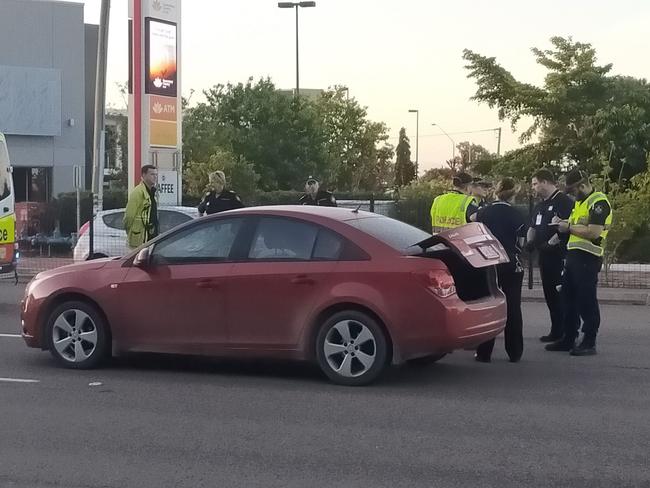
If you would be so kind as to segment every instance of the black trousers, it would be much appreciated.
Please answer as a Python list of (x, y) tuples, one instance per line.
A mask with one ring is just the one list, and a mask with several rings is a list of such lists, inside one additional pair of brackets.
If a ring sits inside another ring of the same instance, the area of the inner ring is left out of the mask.
[(568, 251), (562, 289), (562, 299), (565, 305), (565, 314), (563, 323), (564, 337), (568, 343), (576, 340), (581, 318), (583, 323), (582, 328), (585, 341), (594, 345), (601, 321), (597, 293), (598, 274), (602, 266), (602, 259), (589, 253), (578, 250)]
[[(504, 335), (505, 335), (505, 349), (510, 359), (516, 361), (520, 359), (523, 353), (523, 321), (521, 307), (521, 293), (524, 274), (522, 269), (518, 272), (512, 267), (508, 266), (506, 269), (498, 268), (497, 271), (499, 284), (506, 297), (507, 303), (507, 318)], [(496, 341), (493, 339), (480, 345), (477, 349), (476, 354), (483, 358), (490, 358)]]
[(564, 256), (556, 252), (545, 252), (541, 251), (539, 255), (539, 266), (543, 289), (545, 300), (550, 313), (551, 325), (550, 335), (558, 339), (562, 336), (563, 332), (564, 308), (561, 293), (557, 288), (562, 282), (562, 273), (564, 266)]

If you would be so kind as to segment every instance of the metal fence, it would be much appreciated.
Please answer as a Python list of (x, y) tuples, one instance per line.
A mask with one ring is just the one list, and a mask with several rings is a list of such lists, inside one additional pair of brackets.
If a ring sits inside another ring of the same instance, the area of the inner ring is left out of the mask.
[[(21, 278), (26, 279), (40, 272), (87, 259), (90, 238), (92, 234), (95, 253), (100, 256), (118, 256), (127, 252), (126, 243), (126, 235), (122, 227), (123, 208), (102, 213), (95, 219), (93, 227), (82, 219), (80, 232), (71, 232), (64, 234), (54, 229), (60, 229), (58, 223), (49, 221), (46, 213), (37, 211), (36, 207), (23, 206), (17, 205), (17, 230), (20, 255), (18, 267), (18, 273)], [(430, 203), (426, 202), (379, 200), (338, 200), (339, 207), (369, 211), (399, 219), (428, 231), (430, 227), (429, 212)], [(600, 275), (600, 286), (616, 288), (650, 289), (650, 264), (620, 263), (612, 263), (605, 266)], [(541, 282), (536, 264), (536, 257), (525, 254), (524, 258), (528, 271), (526, 281), (534, 287), (540, 286)], [(161, 230), (164, 231), (177, 225), (190, 218), (166, 213), (166, 208), (161, 208)], [(13, 274), (0, 275), (1, 280), (13, 280)], [(527, 216), (527, 206), (523, 205), (519, 207)], [(84, 214), (89, 215), (89, 209), (85, 209)], [(74, 207), (68, 211), (74, 212)]]

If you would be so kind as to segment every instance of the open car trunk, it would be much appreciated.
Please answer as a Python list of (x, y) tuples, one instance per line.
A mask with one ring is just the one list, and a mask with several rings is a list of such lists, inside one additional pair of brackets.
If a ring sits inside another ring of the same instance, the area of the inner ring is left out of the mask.
[(491, 233), (483, 223), (471, 223), (463, 226), (438, 233), (416, 244), (422, 250), (415, 255), (442, 260), (446, 264), (454, 279), (458, 296), (462, 301), (473, 301), (495, 294), (497, 289), (496, 272), (496, 265), (508, 263), (509, 259), (505, 250), (501, 244)]

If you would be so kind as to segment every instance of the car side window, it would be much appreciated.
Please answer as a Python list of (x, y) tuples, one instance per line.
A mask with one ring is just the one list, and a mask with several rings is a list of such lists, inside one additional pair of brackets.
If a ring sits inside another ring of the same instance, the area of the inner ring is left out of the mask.
[(210, 262), (220, 262), (228, 260), (239, 231), (243, 222), (243, 218), (234, 219), (212, 220), (189, 227), (164, 239), (154, 247), (152, 260), (154, 264), (184, 264)]
[(169, 210), (160, 210), (159, 213), (159, 221), (160, 233), (163, 233), (191, 220), (192, 220), (192, 217), (182, 212), (175, 211)]
[(295, 220), (269, 217), (265, 217), (260, 220), (253, 238), (249, 255), (249, 259), (258, 260), (310, 260), (318, 232), (318, 227), (312, 224)]
[(326, 229), (320, 229), (317, 238), (313, 253), (312, 259), (317, 260), (338, 260), (341, 256), (344, 246), (344, 240), (336, 234)]
[(125, 213), (121, 211), (113, 213), (102, 216), (103, 221), (106, 226), (113, 229), (124, 230), (123, 219)]

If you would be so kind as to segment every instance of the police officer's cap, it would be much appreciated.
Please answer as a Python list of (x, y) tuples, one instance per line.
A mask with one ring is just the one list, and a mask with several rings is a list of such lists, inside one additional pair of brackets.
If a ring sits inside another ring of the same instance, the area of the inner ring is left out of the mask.
[(472, 183), (473, 179), (471, 175), (465, 172), (460, 172), (453, 177), (453, 184), (458, 187), (460, 186), (464, 186)]
[(576, 168), (567, 173), (565, 180), (567, 190), (572, 189), (583, 183), (588, 183), (589, 179), (588, 174), (583, 171)]

